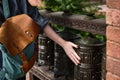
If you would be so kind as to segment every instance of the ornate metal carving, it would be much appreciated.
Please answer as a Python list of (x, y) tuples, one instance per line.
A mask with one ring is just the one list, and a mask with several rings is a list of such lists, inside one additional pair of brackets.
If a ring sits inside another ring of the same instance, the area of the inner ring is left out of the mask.
[(102, 57), (105, 52), (105, 42), (103, 42), (96, 40), (92, 38), (84, 38), (86, 39), (82, 39), (75, 42), (79, 45), (80, 49), (78, 49), (76, 50), (80, 57), (81, 57), (81, 61), (80, 61), (81, 63), (77, 66), (75, 68), (75, 75), (74, 73), (75, 77), (75, 80), (101, 80), (101, 74), (105, 74), (102, 72)]

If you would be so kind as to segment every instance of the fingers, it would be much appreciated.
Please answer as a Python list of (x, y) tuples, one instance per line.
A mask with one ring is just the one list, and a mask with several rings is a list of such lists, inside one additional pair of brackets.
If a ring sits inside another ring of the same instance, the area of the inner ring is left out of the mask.
[(76, 65), (78, 65), (80, 62), (80, 58), (73, 48), (73, 47), (77, 48), (79, 47), (75, 44), (71, 42), (66, 42), (65, 46), (63, 47), (67, 55), (75, 64)]
[(74, 65), (78, 65), (80, 62), (80, 58), (77, 54), (76, 52), (71, 52), (70, 55), (71, 60), (76, 64)]
[(72, 47), (69, 51), (70, 52), (66, 52), (68, 56), (75, 64), (76, 65), (78, 65), (80, 63), (80, 59), (81, 59), (78, 55), (74, 50)]
[(78, 65), (80, 63), (79, 60), (80, 59), (78, 59), (74, 56), (75, 55), (71, 53), (72, 61), (76, 64), (74, 65)]
[(73, 53), (76, 59), (80, 60), (81, 59), (75, 51)]
[(76, 60), (72, 54), (68, 56), (70, 57), (69, 58), (73, 61), (71, 62), (74, 62), (75, 65), (78, 65), (79, 64), (77, 60)]
[[(73, 52), (74, 56), (79, 60), (80, 60), (80, 58), (76, 52), (74, 50)], [(78, 45), (75, 44), (71, 42), (71, 45), (76, 48), (78, 48)]]

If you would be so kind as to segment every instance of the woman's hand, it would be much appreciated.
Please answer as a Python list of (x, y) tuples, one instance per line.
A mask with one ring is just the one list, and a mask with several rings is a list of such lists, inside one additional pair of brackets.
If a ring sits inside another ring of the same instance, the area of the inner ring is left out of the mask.
[(79, 47), (75, 44), (71, 42), (67, 41), (66, 41), (63, 47), (64, 50), (69, 58), (77, 65), (80, 63), (80, 58), (73, 48), (74, 46), (74, 48), (78, 48)]
[(77, 48), (77, 45), (71, 42), (67, 41), (63, 39), (57, 34), (56, 33), (49, 25), (46, 25), (45, 29), (44, 27), (44, 32), (46, 36), (47, 36), (54, 41), (60, 45), (64, 50), (69, 58), (70, 58), (77, 66), (80, 60), (80, 58), (73, 48), (73, 47)]

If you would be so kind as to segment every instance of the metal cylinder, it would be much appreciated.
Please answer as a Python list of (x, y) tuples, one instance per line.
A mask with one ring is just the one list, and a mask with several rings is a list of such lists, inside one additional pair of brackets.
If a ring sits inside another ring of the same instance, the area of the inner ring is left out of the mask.
[[(74, 64), (68, 57), (62, 47), (55, 43), (55, 51), (54, 66), (54, 74), (55, 78), (59, 78), (59, 77), (63, 76), (67, 79), (64, 80), (73, 80), (74, 78)], [(59, 35), (64, 39), (69, 41), (74, 42), (75, 39), (79, 38), (77, 35), (70, 32), (69, 32), (61, 31), (63, 32), (58, 32), (58, 36)]]
[(38, 52), (39, 52), (38, 57), (38, 65), (42, 65), (53, 66), (54, 64), (54, 42), (50, 39), (48, 38), (44, 35), (40, 34), (38, 38), (38, 49), (39, 47)]
[[(106, 74), (107, 70), (106, 69), (106, 53), (103, 53), (102, 60), (102, 80), (106, 80)], [(106, 51), (106, 50), (107, 49), (103, 50)]]
[(46, 63), (46, 57), (47, 59), (46, 52), (46, 39), (44, 35), (40, 34), (39, 33), (38, 40), (38, 54), (39, 52), (38, 57), (38, 65), (45, 65)]
[(81, 58), (80, 64), (77, 66), (75, 66), (74, 76), (74, 80), (101, 80), (102, 64), (102, 57), (104, 52), (105, 54), (105, 42), (103, 42), (94, 38), (87, 37), (89, 38), (84, 38), (77, 41), (75, 43), (79, 45), (79, 49), (76, 50), (79, 55)]
[(53, 70), (54, 66), (54, 41), (50, 39), (47, 37), (46, 40), (46, 53), (47, 57), (46, 62), (47, 60), (47, 65), (48, 65), (50, 70)]

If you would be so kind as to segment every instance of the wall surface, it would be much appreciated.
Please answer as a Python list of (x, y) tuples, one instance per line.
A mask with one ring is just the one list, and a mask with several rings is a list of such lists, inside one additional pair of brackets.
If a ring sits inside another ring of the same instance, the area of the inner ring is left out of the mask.
[(107, 56), (106, 60), (107, 59), (106, 63), (106, 67), (107, 71), (106, 80), (120, 80), (120, 0), (106, 0), (106, 3), (109, 9), (107, 10), (106, 17), (106, 22), (108, 25), (106, 32), (107, 42), (107, 47), (106, 45), (107, 51)]

